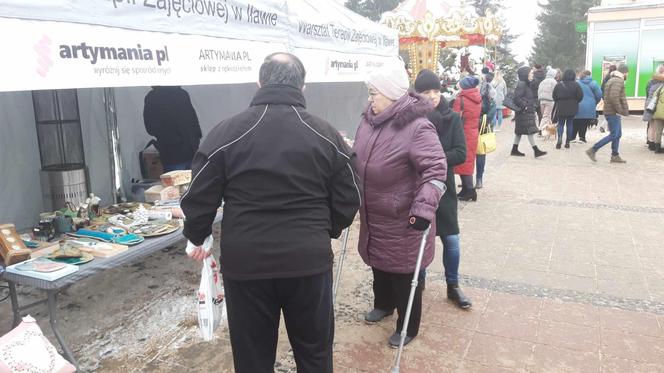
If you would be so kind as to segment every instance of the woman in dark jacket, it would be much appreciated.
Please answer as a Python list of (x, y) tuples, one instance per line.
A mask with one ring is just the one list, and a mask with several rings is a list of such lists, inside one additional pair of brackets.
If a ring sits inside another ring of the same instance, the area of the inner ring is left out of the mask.
[(555, 103), (555, 107), (554, 111), (558, 121), (557, 126), (558, 141), (557, 139), (556, 149), (560, 149), (562, 144), (562, 138), (564, 131), (566, 136), (565, 143), (565, 148), (569, 148), (572, 137), (573, 129), (573, 122), (579, 108), (579, 104), (584, 98), (583, 92), (579, 84), (575, 81), (576, 77), (574, 70), (568, 68), (563, 74), (563, 79), (555, 87), (553, 93), (553, 98)]
[(548, 154), (544, 151), (539, 150), (535, 143), (534, 134), (539, 132), (537, 124), (536, 110), (539, 105), (537, 98), (530, 86), (533, 75), (531, 68), (527, 66), (522, 66), (517, 72), (519, 81), (514, 92), (513, 102), (521, 109), (515, 112), (515, 137), (513, 147), (511, 153), (512, 156), (525, 156), (525, 154), (520, 152), (518, 148), (522, 135), (527, 135), (529, 142), (533, 148), (535, 157), (537, 157)]
[(454, 302), (461, 308), (466, 309), (472, 306), (471, 301), (463, 294), (458, 285), (458, 273), (460, 258), (459, 225), (458, 226), (456, 188), (454, 174), (454, 167), (463, 163), (466, 158), (466, 144), (463, 126), (460, 115), (451, 110), (445, 98), (441, 97), (440, 82), (435, 74), (429, 70), (424, 70), (419, 73), (415, 83), (415, 90), (431, 100), (436, 109), (428, 115), (428, 119), (434, 124), (447, 159), (447, 178), (445, 183), (447, 190), (441, 199), (436, 214), (436, 231), (443, 244), (443, 263), (447, 288), (447, 297)]

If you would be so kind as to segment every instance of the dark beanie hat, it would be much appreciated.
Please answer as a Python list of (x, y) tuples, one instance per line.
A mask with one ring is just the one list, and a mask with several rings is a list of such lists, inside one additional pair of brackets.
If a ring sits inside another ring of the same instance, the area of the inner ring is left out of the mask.
[(440, 90), (441, 86), (440, 81), (436, 74), (430, 70), (424, 68), (418, 75), (415, 81), (414, 85), (416, 92), (420, 93), (429, 90)]
[(478, 86), (480, 82), (478, 78), (474, 76), (467, 76), (462, 79), (459, 83), (460, 88), (464, 89), (468, 89), (477, 87)]

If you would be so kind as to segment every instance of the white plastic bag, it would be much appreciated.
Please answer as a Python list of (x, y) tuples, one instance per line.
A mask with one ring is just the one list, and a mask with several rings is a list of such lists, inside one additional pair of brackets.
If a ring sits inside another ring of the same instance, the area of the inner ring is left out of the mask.
[[(224, 293), (219, 272), (219, 267), (216, 260), (213, 255), (204, 259), (201, 275), (201, 280), (199, 288), (197, 292), (199, 329), (202, 337), (205, 341), (211, 341), (214, 337), (214, 332), (222, 321), (226, 321), (226, 308), (224, 298)], [(213, 240), (212, 236), (208, 236), (201, 247), (207, 252), (211, 251)], [(194, 250), (196, 246), (188, 242), (186, 250), (187, 254)]]

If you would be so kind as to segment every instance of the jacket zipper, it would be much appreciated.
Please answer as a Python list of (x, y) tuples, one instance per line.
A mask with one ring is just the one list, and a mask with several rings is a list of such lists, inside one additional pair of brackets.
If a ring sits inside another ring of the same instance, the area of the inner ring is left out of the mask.
[[(370, 148), (366, 161), (364, 165), (363, 180), (363, 190), (366, 191), (366, 184), (367, 176), (366, 178), (367, 171), (367, 167), (374, 149), (375, 144), (383, 129), (385, 125), (383, 125), (378, 129), (377, 134), (374, 127), (369, 124), (372, 128), (372, 137), (374, 133), (376, 133)], [(368, 236), (367, 245), (367, 257), (370, 263), (373, 261), (371, 260), (370, 245), (369, 245), (371, 234), (370, 229), (370, 225), (368, 219), (367, 199), (365, 195), (364, 202), (364, 206), (365, 216), (367, 219), (367, 232)]]

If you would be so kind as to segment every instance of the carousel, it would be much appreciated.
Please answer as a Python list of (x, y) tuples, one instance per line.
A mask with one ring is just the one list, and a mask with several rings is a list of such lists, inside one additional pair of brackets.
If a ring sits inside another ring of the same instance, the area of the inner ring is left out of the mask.
[(406, 0), (399, 4), (395, 10), (383, 14), (380, 23), (399, 31), (400, 53), (407, 63), (413, 80), (422, 69), (430, 69), (438, 74), (442, 73), (439, 59), (442, 48), (454, 48), (458, 57), (458, 72), (475, 73), (475, 68), (471, 58), (473, 47), (479, 47), (482, 63), (490, 67), (495, 59), (495, 47), (502, 34), (502, 27), (500, 21), (492, 12), (487, 11), (485, 18), (478, 16), (474, 8), (463, 1)]

